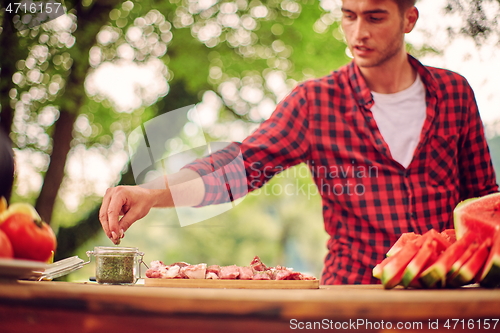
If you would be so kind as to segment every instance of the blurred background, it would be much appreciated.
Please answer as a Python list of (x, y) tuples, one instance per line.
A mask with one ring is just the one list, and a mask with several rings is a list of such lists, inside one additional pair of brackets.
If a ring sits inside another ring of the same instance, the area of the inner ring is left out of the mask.
[[(14, 14), (5, 11), (7, 1), (2, 0), (0, 16), (0, 126), (9, 134), (15, 145), (16, 177), (12, 202), (31, 202), (58, 235), (56, 260), (75, 255), (87, 260), (86, 252), (97, 246), (111, 246), (98, 221), (98, 210), (106, 189), (117, 184), (134, 185), (134, 179), (129, 163), (127, 137), (132, 130), (154, 117), (187, 105), (197, 104), (207, 141), (241, 141), (272, 113), (277, 103), (299, 82), (326, 74), (351, 61), (339, 23), (341, 15), (339, 0), (237, 0), (233, 1), (197, 0), (105, 0), (63, 1), (67, 14), (39, 26), (17, 32), (10, 24)], [(323, 228), (320, 198), (304, 164), (281, 173), (260, 190), (252, 193), (236, 207), (207, 221), (181, 228), (174, 209), (155, 209), (131, 227), (120, 245), (137, 247), (146, 254), (143, 261), (162, 260), (166, 263), (180, 261), (226, 265), (247, 265), (256, 254), (268, 265), (283, 265), (320, 276), (327, 238)], [(500, 82), (499, 31), (496, 20), (500, 12), (499, 1), (421, 0), (416, 3), (421, 15), (416, 28), (407, 38), (408, 50), (425, 64), (456, 70), (467, 78), (475, 91), (498, 175), (500, 171)], [(165, 146), (166, 151), (193, 146), (198, 129), (188, 120)], [(94, 274), (92, 264), (66, 277), (71, 280), (86, 280)]]

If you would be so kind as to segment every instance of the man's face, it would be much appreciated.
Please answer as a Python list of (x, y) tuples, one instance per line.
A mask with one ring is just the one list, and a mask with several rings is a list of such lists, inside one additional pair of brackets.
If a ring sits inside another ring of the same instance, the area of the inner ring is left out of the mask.
[(391, 0), (343, 0), (342, 13), (343, 11), (342, 25), (347, 41), (348, 46), (354, 56), (354, 60), (359, 67), (374, 67), (382, 65), (399, 53), (404, 51), (404, 35), (408, 28), (408, 23), (404, 15), (401, 14), (395, 1)]

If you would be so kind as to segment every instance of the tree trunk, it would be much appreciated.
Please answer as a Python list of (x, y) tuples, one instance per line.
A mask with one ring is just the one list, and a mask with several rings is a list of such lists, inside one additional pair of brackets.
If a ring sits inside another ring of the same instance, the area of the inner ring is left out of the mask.
[(100, 29), (109, 20), (109, 12), (122, 0), (107, 0), (109, 1), (94, 2), (90, 9), (84, 9), (79, 1), (76, 6), (78, 21), (78, 27), (74, 34), (76, 41), (74, 47), (69, 50), (74, 62), (67, 80), (64, 92), (60, 99), (60, 116), (56, 123), (52, 143), (52, 152), (49, 164), (39, 196), (36, 202), (35, 207), (43, 219), (50, 224), (54, 207), (59, 189), (65, 174), (65, 167), (68, 154), (71, 148), (73, 126), (85, 98), (84, 80), (90, 67), (88, 56), (90, 49), (95, 43), (96, 36)]
[(43, 185), (35, 206), (36, 209), (44, 221), (50, 223), (57, 194), (64, 177), (64, 171), (68, 153), (71, 145), (73, 125), (77, 117), (76, 113), (61, 110), (59, 119), (55, 125), (53, 137), (53, 150), (50, 159), (50, 163), (45, 176)]

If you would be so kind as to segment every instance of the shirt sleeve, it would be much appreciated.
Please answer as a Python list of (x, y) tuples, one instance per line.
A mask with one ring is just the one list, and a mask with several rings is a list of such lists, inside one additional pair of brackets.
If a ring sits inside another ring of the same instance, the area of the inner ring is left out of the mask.
[(461, 172), (460, 176), (461, 188), (461, 201), (469, 198), (478, 197), (498, 191), (498, 187), (495, 172), (485, 134), (483, 125), (472, 89), (467, 85), (469, 91), (468, 118), (465, 122), (464, 132), (461, 148), (459, 151), (459, 163)]
[(206, 157), (196, 160), (184, 167), (197, 172), (202, 178), (205, 185), (205, 196), (200, 206), (223, 203), (237, 199), (262, 186), (276, 174), (290, 167), (306, 160), (309, 152), (308, 131), (309, 124), (306, 91), (305, 86), (301, 85), (293, 90), (277, 107), (269, 119), (263, 122), (255, 132), (249, 136), (241, 143), (232, 143), (224, 149), (215, 152)]

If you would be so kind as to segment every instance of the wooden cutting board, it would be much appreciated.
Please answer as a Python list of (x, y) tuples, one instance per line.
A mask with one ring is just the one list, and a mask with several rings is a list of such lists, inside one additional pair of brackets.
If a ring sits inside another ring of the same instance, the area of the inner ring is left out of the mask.
[(206, 288), (229, 289), (319, 289), (319, 280), (240, 280), (236, 279), (232, 280), (226, 279), (172, 279), (150, 278), (146, 278), (144, 281), (145, 286), (158, 287), (181, 288)]

